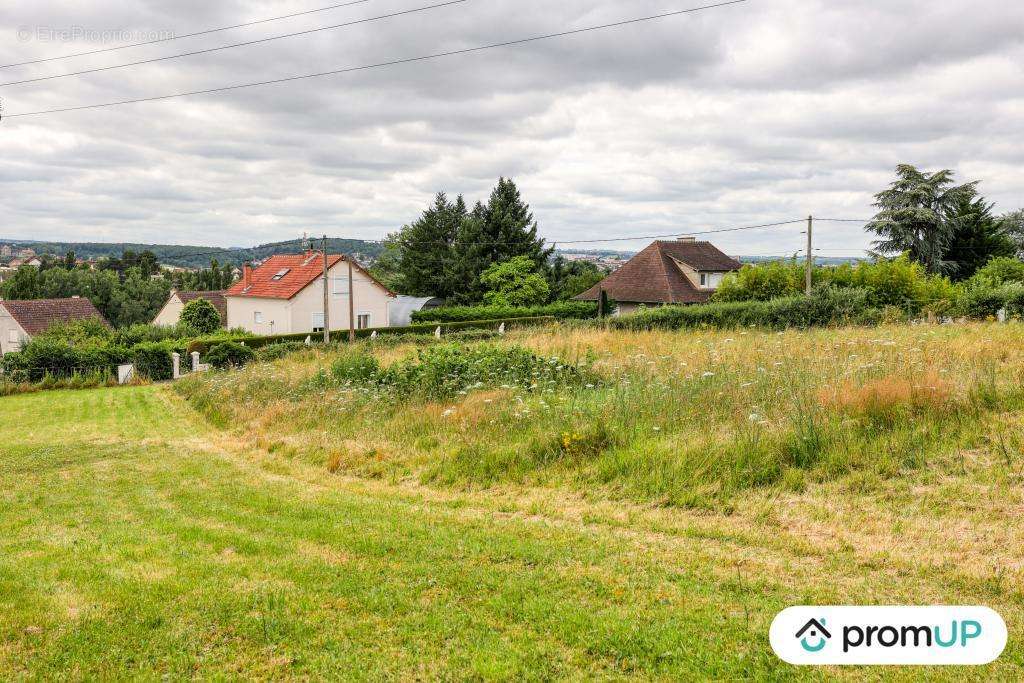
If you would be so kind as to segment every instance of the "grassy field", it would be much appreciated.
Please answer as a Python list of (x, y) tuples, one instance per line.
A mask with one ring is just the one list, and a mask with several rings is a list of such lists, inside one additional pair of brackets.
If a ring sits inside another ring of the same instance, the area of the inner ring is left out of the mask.
[[(1024, 491), (1020, 409), (1024, 394), (1024, 338), (1018, 325), (898, 328), (783, 333), (631, 334), (569, 329), (508, 336), (497, 348), (526, 347), (563, 367), (582, 366), (581, 380), (564, 384), (498, 379), (442, 397), (352, 382), (353, 351), (306, 351), (276, 362), (163, 386), (43, 393), (0, 399), (0, 678), (229, 678), (480, 679), (622, 678), (670, 679), (913, 678), (1021, 680), (1024, 652), (1018, 637), (1024, 620)], [(768, 624), (785, 605), (812, 604), (985, 604), (1002, 613), (1010, 629), (1010, 644), (997, 664), (973, 669), (796, 669), (777, 661), (767, 645)], [(414, 347), (366, 347), (381, 366), (402, 364)]]

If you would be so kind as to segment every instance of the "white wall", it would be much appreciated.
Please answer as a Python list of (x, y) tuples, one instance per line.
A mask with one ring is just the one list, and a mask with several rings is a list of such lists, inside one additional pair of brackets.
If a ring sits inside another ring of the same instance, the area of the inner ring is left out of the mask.
[(172, 326), (178, 324), (184, 306), (183, 302), (178, 298), (176, 294), (172, 294), (165, 305), (153, 320), (153, 325), (164, 326)]
[(10, 315), (0, 301), (0, 355), (21, 350), (22, 344), (30, 338), (23, 328)]
[[(227, 297), (228, 328), (240, 327), (259, 335), (313, 332), (313, 314), (323, 313), (323, 279), (317, 279), (289, 301), (281, 300), (231, 296)], [(388, 305), (394, 299), (373, 280), (356, 268), (353, 272), (354, 303), (356, 321), (362, 313), (370, 316), (368, 327), (389, 327)], [(329, 291), (329, 313), (331, 330), (343, 330), (349, 328), (348, 264), (342, 260), (327, 272), (331, 285)], [(260, 324), (254, 321), (255, 312), (261, 312), (264, 322)]]

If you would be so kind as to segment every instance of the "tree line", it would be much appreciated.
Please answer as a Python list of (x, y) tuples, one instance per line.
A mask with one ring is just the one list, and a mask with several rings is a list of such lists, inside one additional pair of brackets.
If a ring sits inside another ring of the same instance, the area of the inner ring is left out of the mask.
[(93, 266), (77, 263), (75, 252), (68, 252), (64, 257), (42, 256), (40, 267), (22, 266), (8, 279), (0, 284), (0, 296), (6, 299), (37, 299), (79, 296), (89, 299), (114, 327), (125, 327), (139, 323), (149, 323), (166, 302), (172, 288), (180, 290), (215, 290), (227, 288), (233, 281), (233, 269), (230, 264), (220, 265), (214, 259), (208, 268), (197, 271), (170, 272), (163, 270), (154, 252), (125, 250), (120, 257), (100, 258)]

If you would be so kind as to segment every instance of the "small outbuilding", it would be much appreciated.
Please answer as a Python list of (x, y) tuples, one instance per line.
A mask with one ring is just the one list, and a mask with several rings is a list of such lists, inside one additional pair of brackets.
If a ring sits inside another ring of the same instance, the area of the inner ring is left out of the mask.
[(213, 304), (220, 316), (222, 328), (226, 326), (227, 318), (227, 305), (224, 291), (172, 291), (166, 303), (153, 320), (153, 325), (166, 326), (173, 326), (179, 322), (181, 313), (185, 305), (196, 299), (204, 299)]
[(436, 297), (417, 297), (402, 295), (398, 295), (391, 305), (389, 312), (390, 327), (403, 327), (412, 324), (412, 314), (417, 311), (438, 308), (444, 304), (444, 300)]

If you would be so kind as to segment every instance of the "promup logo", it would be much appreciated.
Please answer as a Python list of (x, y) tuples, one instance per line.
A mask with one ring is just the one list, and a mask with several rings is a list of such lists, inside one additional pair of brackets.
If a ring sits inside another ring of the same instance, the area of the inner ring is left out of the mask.
[(793, 607), (782, 611), (773, 622), (770, 633), (771, 646), (780, 658), (792, 664), (866, 665), (877, 664), (939, 665), (948, 664), (985, 664), (997, 659), (1006, 645), (1007, 631), (1002, 618), (992, 610), (984, 607)]
[[(824, 626), (825, 618), (819, 619), (810, 619), (796, 634), (796, 638), (800, 639), (800, 643), (804, 650), (808, 652), (818, 652), (822, 650), (832, 636)], [(809, 640), (814, 643), (813, 645), (807, 641)]]

